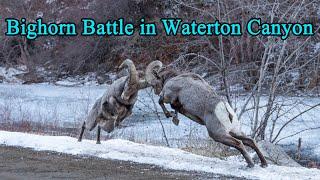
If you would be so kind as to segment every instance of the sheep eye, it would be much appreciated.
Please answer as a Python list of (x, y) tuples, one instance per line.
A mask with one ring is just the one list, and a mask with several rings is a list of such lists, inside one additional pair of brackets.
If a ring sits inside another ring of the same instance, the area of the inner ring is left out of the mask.
[(156, 70), (153, 70), (152, 73), (155, 77), (155, 78), (160, 79), (160, 76), (159, 78), (158, 74)]

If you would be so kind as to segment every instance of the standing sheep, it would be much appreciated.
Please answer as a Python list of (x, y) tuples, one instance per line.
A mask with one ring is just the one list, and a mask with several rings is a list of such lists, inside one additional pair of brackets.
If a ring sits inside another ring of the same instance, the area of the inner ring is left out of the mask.
[(127, 58), (119, 67), (120, 69), (126, 66), (129, 70), (129, 75), (124, 77), (119, 78), (110, 85), (108, 85), (104, 95), (97, 100), (89, 113), (88, 117), (86, 119), (83, 123), (80, 134), (78, 139), (79, 143), (82, 139), (83, 134), (85, 129), (89, 129), (91, 132), (98, 124), (97, 135), (97, 144), (101, 144), (100, 139), (101, 128), (109, 133), (113, 131), (115, 126), (118, 126), (124, 119), (132, 114), (132, 110), (135, 103), (137, 99), (138, 91), (139, 90), (147, 87), (148, 83), (144, 80), (140, 80), (136, 69), (133, 62)]
[[(179, 74), (173, 70), (168, 68), (163, 68), (161, 61), (154, 61), (147, 66), (146, 73), (146, 81), (153, 87), (156, 94), (160, 94), (159, 103), (163, 110), (167, 118), (174, 117), (174, 122), (180, 122), (177, 118), (177, 111), (194, 121), (202, 125), (206, 126), (209, 136), (216, 141), (235, 148), (241, 152), (245, 159), (249, 167), (253, 167), (254, 163), (244, 147), (246, 145), (254, 149), (260, 159), (262, 167), (266, 167), (267, 163), (263, 155), (257, 146), (255, 141), (244, 134), (240, 129), (240, 124), (235, 113), (228, 103), (216, 94), (214, 90), (202, 77), (197, 74), (191, 73), (187, 73)], [(169, 103), (175, 111), (174, 115), (166, 109), (164, 103)]]

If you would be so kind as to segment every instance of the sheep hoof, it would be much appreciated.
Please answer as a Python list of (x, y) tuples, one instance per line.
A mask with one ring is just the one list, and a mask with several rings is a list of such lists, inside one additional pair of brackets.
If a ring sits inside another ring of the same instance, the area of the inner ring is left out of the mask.
[(81, 142), (83, 140), (79, 139), (78, 138), (78, 142)]
[(247, 167), (252, 168), (254, 167), (254, 164), (248, 164)]
[(170, 112), (169, 112), (165, 112), (166, 119), (167, 118), (173, 117), (172, 116)]
[(101, 142), (99, 141), (97, 141), (96, 144), (101, 144)]
[(268, 164), (264, 163), (266, 164), (261, 164), (261, 167), (264, 168), (268, 167)]
[(115, 123), (115, 127), (119, 127), (120, 124), (117, 120)]
[(175, 117), (173, 117), (172, 121), (177, 127), (179, 124), (179, 119)]

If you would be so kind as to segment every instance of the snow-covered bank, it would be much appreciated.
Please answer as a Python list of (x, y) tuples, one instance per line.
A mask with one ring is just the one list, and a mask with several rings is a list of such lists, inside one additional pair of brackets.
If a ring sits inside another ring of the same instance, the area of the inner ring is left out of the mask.
[(252, 169), (246, 168), (246, 164), (242, 158), (236, 161), (232, 160), (222, 160), (215, 158), (210, 158), (197, 155), (183, 151), (178, 149), (163, 147), (140, 144), (124, 140), (116, 139), (105, 141), (100, 145), (95, 144), (95, 141), (85, 140), (80, 143), (74, 138), (63, 136), (45, 136), (13, 132), (0, 131), (0, 144), (11, 146), (18, 146), (30, 148), (40, 151), (53, 151), (75, 155), (84, 155), (95, 156), (101, 158), (130, 161), (157, 165), (169, 169), (193, 171), (200, 171), (219, 174), (236, 176), (237, 177), (244, 177), (252, 179), (319, 179), (320, 175), (320, 170), (315, 169), (299, 168), (287, 167), (271, 165), (265, 169), (258, 166), (258, 165)]
[(21, 74), (22, 74), (26, 72), (26, 68), (25, 66), (21, 66), (18, 68), (11, 68), (13, 67), (8, 68), (2, 67), (0, 65), (0, 82), (9, 83), (22, 83), (22, 80), (19, 79), (15, 76)]

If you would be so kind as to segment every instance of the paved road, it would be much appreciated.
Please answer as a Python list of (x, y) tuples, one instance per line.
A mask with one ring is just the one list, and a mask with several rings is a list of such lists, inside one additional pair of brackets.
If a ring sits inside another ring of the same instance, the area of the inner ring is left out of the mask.
[(164, 169), (157, 166), (121, 161), (109, 160), (90, 157), (81, 157), (58, 153), (45, 151), (38, 152), (30, 149), (15, 147), (0, 146), (0, 179), (69, 179), (107, 179), (114, 180), (119, 179), (123, 180), (146, 179), (150, 179), (154, 180), (161, 179), (233, 179), (233, 177), (223, 177), (211, 174), (183, 171), (177, 171)]

